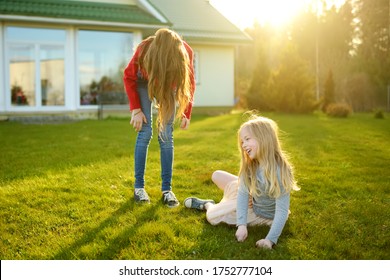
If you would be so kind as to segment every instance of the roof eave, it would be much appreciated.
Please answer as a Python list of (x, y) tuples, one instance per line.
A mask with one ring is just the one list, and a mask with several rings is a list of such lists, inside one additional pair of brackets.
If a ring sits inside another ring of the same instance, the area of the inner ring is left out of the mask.
[(209, 38), (191, 37), (185, 36), (185, 40), (190, 44), (203, 44), (219, 46), (229, 46), (246, 45), (254, 43), (251, 41), (234, 40), (218, 39)]
[(0, 20), (15, 21), (25, 22), (50, 23), (63, 24), (97, 26), (119, 27), (134, 28), (146, 28), (150, 29), (161, 28), (168, 28), (170, 27), (169, 23), (165, 24), (158, 24), (136, 23), (121, 22), (101, 21), (90, 20), (76, 19), (56, 18), (33, 16), (11, 15), (4, 15), (0, 14)]
[(252, 44), (253, 40), (250, 36), (245, 33), (242, 33), (242, 36), (238, 36), (235, 34), (228, 33), (212, 32), (202, 32), (176, 29), (174, 30), (179, 33), (186, 41), (200, 43), (209, 43), (221, 45), (227, 45), (248, 44)]

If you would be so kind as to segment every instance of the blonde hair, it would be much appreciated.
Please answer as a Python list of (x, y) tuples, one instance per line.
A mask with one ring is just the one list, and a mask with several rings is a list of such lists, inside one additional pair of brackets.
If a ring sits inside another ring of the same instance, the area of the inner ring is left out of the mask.
[[(277, 124), (273, 120), (260, 116), (252, 115), (250, 119), (241, 125), (240, 129), (238, 131), (238, 145), (241, 155), (241, 162), (240, 166), (239, 177), (247, 188), (250, 194), (257, 196), (261, 195), (259, 188), (257, 186), (257, 171), (259, 167), (263, 170), (266, 181), (266, 194), (277, 199), (281, 194), (281, 190), (279, 184), (277, 172), (280, 168), (280, 175), (281, 183), (287, 192), (294, 190), (299, 190), (296, 184), (293, 173), (293, 167), (288, 161), (286, 153), (282, 150), (278, 135), (279, 131)], [(256, 140), (258, 146), (257, 153), (254, 159), (251, 159), (243, 149), (241, 143), (240, 134), (243, 128), (247, 128), (252, 138)]]
[(158, 120), (157, 124), (160, 132), (171, 119), (174, 113), (177, 104), (176, 118), (182, 117), (189, 102), (191, 102), (191, 86), (190, 77), (191, 73), (190, 66), (190, 58), (182, 40), (178, 34), (168, 29), (160, 29), (153, 35), (144, 40), (143, 45), (139, 59), (140, 68), (144, 70), (148, 78), (148, 92), (150, 101), (155, 99), (158, 110)]

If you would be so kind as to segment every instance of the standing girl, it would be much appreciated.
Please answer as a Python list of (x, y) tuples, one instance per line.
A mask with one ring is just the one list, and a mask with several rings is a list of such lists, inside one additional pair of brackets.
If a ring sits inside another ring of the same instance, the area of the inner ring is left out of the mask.
[(211, 200), (205, 200), (194, 197), (187, 198), (183, 204), (188, 208), (193, 208), (207, 211), (207, 220), (214, 225), (222, 222), (237, 226), (236, 237), (239, 242), (244, 241), (248, 235), (247, 225), (269, 225), (270, 229), (266, 237), (257, 241), (255, 246), (271, 249), (278, 239), (288, 218), (290, 201), (290, 194), (292, 190), (298, 190), (293, 174), (293, 169), (281, 147), (278, 137), (278, 128), (276, 123), (269, 118), (255, 116), (240, 127), (238, 134), (238, 145), (241, 155), (239, 177), (223, 171), (215, 171), (212, 176), (213, 182), (224, 191), (224, 196), (220, 203), (216, 204)]
[(154, 101), (158, 110), (157, 122), (158, 134), (158, 139), (160, 147), (162, 190), (162, 201), (169, 207), (175, 207), (180, 204), (172, 191), (172, 174), (174, 154), (173, 127), (175, 118), (181, 119), (180, 128), (185, 129), (189, 128), (195, 84), (193, 65), (193, 52), (190, 46), (175, 32), (167, 29), (159, 29), (154, 35), (147, 38), (140, 43), (124, 72), (124, 83), (126, 92), (129, 99), (131, 114), (131, 119), (130, 123), (138, 133), (135, 149), (135, 183), (134, 198), (136, 202), (151, 202), (145, 188), (144, 176), (146, 165), (146, 161), (149, 144), (152, 137), (152, 102)]

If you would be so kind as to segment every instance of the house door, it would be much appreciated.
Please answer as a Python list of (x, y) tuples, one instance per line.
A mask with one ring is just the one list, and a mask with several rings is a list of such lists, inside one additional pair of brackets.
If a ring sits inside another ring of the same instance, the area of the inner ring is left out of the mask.
[(35, 28), (13, 27), (6, 27), (6, 57), (8, 65), (8, 84), (9, 94), (6, 102), (8, 110), (13, 111), (42, 111), (65, 107), (65, 44), (66, 34), (65, 30)]

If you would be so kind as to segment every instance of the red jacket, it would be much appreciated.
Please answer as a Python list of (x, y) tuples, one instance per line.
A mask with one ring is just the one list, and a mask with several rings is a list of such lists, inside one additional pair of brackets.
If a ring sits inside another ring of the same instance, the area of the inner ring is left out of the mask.
[[(141, 108), (140, 102), (139, 95), (137, 91), (137, 82), (138, 78), (137, 74), (140, 69), (139, 68), (138, 61), (140, 53), (142, 46), (142, 42), (137, 48), (133, 56), (128, 65), (124, 71), (124, 75), (123, 79), (125, 88), (129, 101), (130, 111)], [(191, 96), (191, 100), (186, 109), (184, 113), (186, 118), (190, 119), (192, 110), (194, 91), (195, 91), (195, 81), (193, 63), (193, 51), (191, 47), (187, 43), (183, 41), (185, 47), (189, 56), (190, 64), (190, 69), (191, 73), (190, 74), (191, 90), (190, 94)]]

